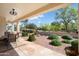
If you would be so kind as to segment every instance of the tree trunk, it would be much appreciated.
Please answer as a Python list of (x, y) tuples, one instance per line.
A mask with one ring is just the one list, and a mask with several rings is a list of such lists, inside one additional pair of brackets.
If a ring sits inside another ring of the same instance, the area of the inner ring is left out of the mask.
[(65, 23), (65, 31), (68, 32), (68, 23)]

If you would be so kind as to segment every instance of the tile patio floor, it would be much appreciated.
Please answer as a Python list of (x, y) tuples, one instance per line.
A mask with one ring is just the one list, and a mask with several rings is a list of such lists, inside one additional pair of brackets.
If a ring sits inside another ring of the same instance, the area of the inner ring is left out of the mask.
[[(3, 54), (3, 55), (8, 54), (10, 56), (19, 56), (17, 55), (22, 56), (63, 56), (63, 55), (57, 52), (56, 52), (44, 47), (44, 46), (39, 45), (32, 42), (25, 41), (24, 39), (20, 37), (21, 38), (18, 38), (16, 45), (15, 43), (11, 43), (11, 45), (15, 48), (4, 53)], [(14, 49), (16, 52), (17, 53), (14, 53)], [(15, 44), (15, 45), (14, 46), (14, 44)], [(15, 47), (16, 46), (18, 47)]]

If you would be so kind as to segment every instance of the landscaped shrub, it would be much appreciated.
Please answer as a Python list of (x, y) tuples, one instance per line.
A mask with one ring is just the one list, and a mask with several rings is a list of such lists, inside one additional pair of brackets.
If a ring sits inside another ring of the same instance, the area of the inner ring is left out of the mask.
[(57, 35), (51, 34), (53, 35), (49, 35), (48, 39), (52, 40), (53, 39), (59, 39), (58, 35)]
[(63, 44), (58, 40), (54, 40), (52, 41), (48, 44), (55, 46), (61, 46)]
[(71, 40), (64, 40), (63, 43), (65, 43), (70, 44), (71, 42)]
[(27, 30), (28, 33), (33, 33), (35, 31), (31, 30)]
[(78, 40), (75, 40), (71, 42), (71, 46), (74, 48), (78, 48)]
[(22, 36), (28, 36), (28, 33), (26, 32), (22, 32)]
[(64, 39), (71, 40), (73, 39), (69, 36), (65, 35), (61, 37)]
[(36, 40), (35, 35), (33, 34), (29, 36), (28, 41), (32, 41), (31, 42)]

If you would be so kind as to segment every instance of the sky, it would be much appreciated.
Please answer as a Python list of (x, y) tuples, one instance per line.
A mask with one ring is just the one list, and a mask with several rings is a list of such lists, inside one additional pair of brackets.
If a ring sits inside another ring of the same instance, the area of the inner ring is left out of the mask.
[[(29, 19), (28, 23), (33, 23), (38, 26), (46, 24), (49, 24), (55, 21), (56, 21), (56, 17), (55, 19), (57, 10), (54, 11), (51, 11), (37, 16), (30, 18)], [(73, 3), (72, 5), (71, 3), (71, 7), (72, 7), (77, 9), (78, 8), (78, 4), (77, 3)]]

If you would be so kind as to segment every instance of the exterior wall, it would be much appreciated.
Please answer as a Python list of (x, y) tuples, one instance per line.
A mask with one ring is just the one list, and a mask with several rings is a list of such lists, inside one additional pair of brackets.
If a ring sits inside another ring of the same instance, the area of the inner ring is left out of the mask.
[(6, 22), (4, 17), (0, 17), (0, 37), (4, 35), (4, 33), (6, 30)]

